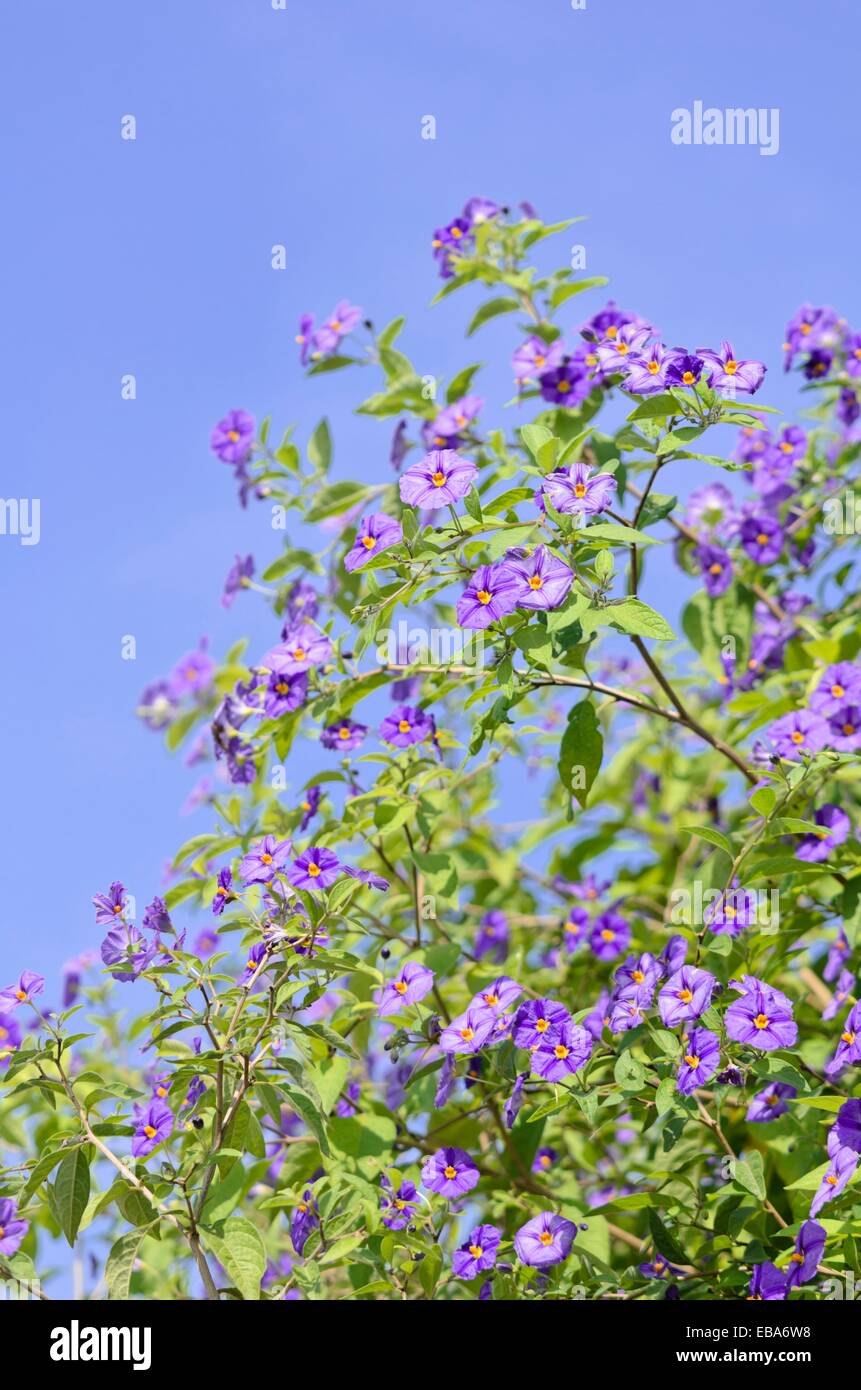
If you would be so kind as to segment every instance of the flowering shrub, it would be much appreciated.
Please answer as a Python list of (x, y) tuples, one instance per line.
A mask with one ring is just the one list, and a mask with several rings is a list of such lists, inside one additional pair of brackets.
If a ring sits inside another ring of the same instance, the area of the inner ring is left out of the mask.
[[(365, 368), (376, 386), (358, 409), (385, 429), (392, 480), (332, 479), (330, 427), (321, 421), (304, 447), (237, 408), (212, 430), (211, 449), (290, 540), (261, 572), (241, 554), (227, 576), (222, 603), (263, 599), (273, 613), (268, 647), (237, 646), (219, 663), (204, 643), (143, 693), (140, 716), (193, 764), (214, 752), (214, 769), (191, 799), (211, 807), (212, 827), (178, 849), (167, 890), (140, 914), (120, 881), (95, 895), (94, 951), (67, 966), (61, 1009), (43, 1008), (44, 980), (26, 971), (2, 993), (4, 1195), (0, 1201), (0, 1272), (30, 1279), (50, 1262), (37, 1231), (76, 1242), (88, 1227), (105, 1246), (102, 1282), (110, 1297), (267, 1299), (810, 1298), (826, 1277), (858, 1276), (861, 1018), (853, 965), (859, 919), (858, 749), (861, 744), (861, 647), (847, 493), (857, 460), (861, 338), (830, 310), (804, 306), (787, 326), (784, 365), (806, 378), (807, 425), (781, 425), (758, 399), (767, 369), (733, 349), (668, 347), (650, 323), (612, 303), (573, 328), (571, 299), (604, 283), (527, 267), (530, 250), (557, 228), (476, 198), (432, 239), (443, 298), (472, 282), (490, 289), (468, 332), (503, 314), (516, 321), (513, 406), (492, 425), (469, 365), (443, 389), (399, 349), (403, 319), (378, 333), (347, 300), (319, 325), (304, 314), (297, 343), (309, 373)], [(681, 572), (699, 581), (682, 615), (682, 638), (644, 597), (650, 549), (671, 543)], [(741, 475), (677, 498), (689, 460)], [(544, 806), (535, 822), (502, 819), (529, 775)], [(298, 791), (286, 773), (304, 758), (314, 770)]]

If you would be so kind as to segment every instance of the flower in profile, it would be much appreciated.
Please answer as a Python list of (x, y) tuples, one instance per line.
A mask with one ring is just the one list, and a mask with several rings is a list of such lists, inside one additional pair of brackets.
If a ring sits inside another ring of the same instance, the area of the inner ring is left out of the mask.
[(577, 461), (567, 468), (556, 470), (545, 478), (542, 484), (542, 493), (558, 513), (566, 514), (594, 515), (607, 509), (613, 503), (617, 482), (611, 473), (596, 473), (590, 465)]
[(301, 622), (285, 630), (282, 642), (264, 655), (260, 664), (262, 668), (277, 674), (292, 675), (307, 671), (328, 661), (332, 654), (331, 640), (309, 622)]
[(146, 1157), (170, 1136), (174, 1127), (174, 1117), (168, 1105), (162, 1099), (153, 1099), (147, 1106), (135, 1105), (134, 1110), (135, 1130), (131, 1150), (133, 1157)]
[(855, 974), (848, 970), (842, 970), (840, 974), (830, 1001), (823, 1010), (822, 1015), (823, 1020), (830, 1021), (839, 1013), (855, 987), (856, 979)]
[(515, 1016), (513, 1026), (513, 1040), (516, 1046), (531, 1050), (541, 1045), (545, 1040), (554, 1042), (560, 1038), (562, 1029), (571, 1022), (570, 1014), (564, 1005), (557, 1001), (546, 999), (531, 1000), (520, 1006)]
[(577, 1231), (576, 1224), (560, 1215), (549, 1212), (543, 1212), (523, 1225), (516, 1233), (514, 1243), (518, 1258), (526, 1265), (539, 1268), (546, 1268), (562, 1262), (569, 1256)]
[(518, 1075), (503, 1107), (503, 1117), (506, 1128), (512, 1128), (523, 1105), (523, 1092), (526, 1082), (529, 1078), (529, 1073), (525, 1072)]
[(236, 984), (245, 989), (257, 976), (261, 965), (267, 957), (270, 947), (264, 942), (254, 943), (248, 952), (244, 968)]
[(98, 894), (93, 897), (92, 901), (96, 909), (95, 924), (103, 926), (111, 926), (122, 920), (126, 903), (126, 895), (124, 885), (118, 881), (114, 881), (106, 894)]
[(549, 344), (539, 337), (532, 335), (516, 349), (511, 360), (515, 380), (519, 386), (543, 374), (554, 370), (560, 365), (564, 351), (562, 342), (557, 340)]
[(321, 744), (328, 749), (338, 749), (342, 751), (352, 751), (361, 746), (368, 731), (366, 726), (348, 719), (343, 719), (337, 723), (326, 727), (321, 734)]
[(323, 322), (317, 336), (320, 344), (326, 352), (336, 350), (341, 340), (357, 327), (362, 317), (362, 308), (351, 304), (346, 298), (337, 303), (329, 317)]
[(590, 948), (598, 959), (606, 961), (614, 959), (629, 947), (631, 940), (631, 928), (622, 916), (611, 909), (597, 916), (590, 937)]
[(682, 1271), (671, 1265), (659, 1252), (655, 1252), (651, 1261), (638, 1264), (638, 1270), (645, 1278), (664, 1279), (672, 1277), (678, 1277), (682, 1275)]
[(487, 912), (481, 920), (473, 948), (476, 959), (480, 960), (487, 956), (497, 963), (501, 963), (506, 957), (508, 952), (509, 930), (505, 913), (497, 908)]
[(18, 1217), (18, 1205), (13, 1199), (3, 1198), (0, 1202), (0, 1256), (9, 1257), (15, 1254), (19, 1248), (29, 1228), (29, 1221)]
[(417, 1189), (411, 1181), (405, 1179), (396, 1190), (387, 1175), (383, 1173), (380, 1180), (383, 1190), (380, 1197), (381, 1218), (385, 1226), (392, 1230), (400, 1230), (409, 1225), (419, 1201)]
[(860, 1155), (851, 1148), (841, 1144), (836, 1125), (829, 1130), (827, 1142), (829, 1162), (811, 1203), (809, 1214), (811, 1218), (815, 1217), (823, 1205), (837, 1197), (847, 1186), (857, 1167)]
[(454, 1147), (445, 1147), (426, 1158), (422, 1166), (421, 1178), (424, 1186), (430, 1190), (448, 1199), (457, 1199), (464, 1196), (475, 1187), (479, 1180), (479, 1171), (473, 1160), (464, 1150)]
[(762, 565), (767, 565), (778, 559), (783, 549), (784, 537), (781, 525), (775, 518), (765, 513), (745, 517), (741, 523), (740, 536), (742, 547), (751, 559)]
[(697, 349), (697, 355), (704, 360), (709, 371), (710, 384), (713, 390), (734, 393), (754, 394), (762, 384), (767, 369), (764, 363), (754, 360), (738, 359), (729, 341), (723, 341), (718, 352), (705, 348)]
[(237, 465), (245, 462), (250, 452), (256, 429), (256, 423), (253, 415), (242, 409), (233, 409), (214, 426), (210, 435), (210, 448), (220, 460), (232, 465)]
[(382, 992), (379, 1003), (379, 1012), (383, 1017), (399, 1011), (403, 1006), (417, 1003), (432, 989), (434, 980), (434, 972), (428, 968), (415, 962), (407, 962), (395, 978), (387, 982)]
[(371, 887), (378, 891), (388, 891), (390, 885), (388, 881), (374, 871), (354, 868), (346, 865), (342, 865), (342, 870), (345, 875), (356, 880), (365, 886)]
[[(853, 1098), (848, 1100), (843, 1104), (838, 1112), (835, 1125), (838, 1140), (841, 1146), (861, 1156), (861, 1099)], [(854, 1007), (860, 1011), (858, 1004)]]
[(296, 1254), (301, 1257), (304, 1251), (305, 1246), (313, 1230), (320, 1226), (317, 1203), (310, 1188), (305, 1188), (302, 1198), (293, 1211), (290, 1222), (290, 1237)]
[(797, 1096), (797, 1089), (789, 1083), (773, 1082), (755, 1094), (748, 1107), (745, 1117), (747, 1122), (764, 1123), (774, 1121), (789, 1110), (787, 1102)]
[(12, 1013), (0, 1013), (0, 1068), (8, 1067), (13, 1052), (20, 1046), (22, 1038), (21, 1029)]
[(478, 473), (476, 465), (450, 449), (433, 449), (407, 469), (400, 478), (399, 487), (401, 499), (405, 504), (430, 510), (454, 504), (468, 493)]
[(820, 1224), (812, 1220), (808, 1220), (802, 1224), (796, 1237), (795, 1246), (786, 1271), (786, 1280), (787, 1288), (797, 1287), (813, 1278), (824, 1253), (826, 1238), (825, 1230)]
[(835, 750), (845, 752), (855, 752), (861, 745), (861, 704), (846, 705), (828, 718), (828, 745)]
[(364, 517), (360, 523), (355, 540), (344, 560), (345, 568), (351, 572), (364, 565), (368, 560), (402, 542), (403, 534), (400, 522), (381, 512)]
[(113, 927), (102, 943), (100, 954), (105, 965), (109, 967), (122, 966), (121, 970), (112, 970), (113, 977), (120, 982), (133, 982), (152, 961), (157, 951), (157, 946), (148, 944), (140, 931), (132, 925), (123, 921)]
[(300, 833), (304, 833), (317, 811), (322, 797), (322, 790), (318, 784), (307, 788), (299, 808), (303, 814), (299, 827)]
[(521, 548), (509, 550), (501, 567), (506, 576), (510, 576), (514, 581), (515, 605), (521, 609), (546, 611), (558, 608), (565, 600), (573, 583), (574, 575), (570, 567), (546, 546), (538, 545), (531, 555)]
[(702, 543), (694, 549), (694, 557), (701, 570), (707, 594), (711, 597), (717, 597), (726, 591), (733, 579), (733, 569), (730, 557), (726, 551), (715, 545)]
[(216, 890), (212, 902), (212, 911), (214, 915), (222, 915), (227, 903), (235, 898), (232, 888), (232, 872), (228, 866), (219, 871)]
[(699, 1087), (704, 1086), (717, 1071), (720, 1060), (720, 1050), (719, 1039), (711, 1032), (702, 1028), (694, 1028), (684, 1040), (685, 1051), (678, 1071), (677, 1088), (681, 1094), (690, 1095)]
[(568, 918), (563, 925), (563, 943), (566, 950), (572, 953), (584, 944), (588, 938), (590, 923), (589, 912), (584, 908), (576, 905), (571, 908)]
[(490, 1224), (482, 1224), (472, 1230), (464, 1243), (453, 1254), (452, 1267), (455, 1277), (465, 1280), (469, 1280), (495, 1266), (501, 1235), (499, 1229)]
[(795, 857), (809, 862), (822, 862), (828, 858), (832, 850), (838, 847), (847, 840), (851, 827), (850, 817), (838, 805), (827, 803), (815, 811), (814, 818), (815, 823), (822, 827), (823, 833), (819, 834), (812, 832), (805, 834), (799, 842), (795, 852)]
[(712, 974), (694, 966), (684, 965), (669, 977), (658, 993), (658, 1006), (661, 1018), (666, 1027), (673, 1028), (684, 1022), (696, 1020), (709, 1007), (716, 981)]
[(43, 992), (45, 982), (44, 977), (34, 972), (25, 970), (15, 983), (0, 991), (0, 1012), (5, 1013), (15, 1009), (23, 1003), (28, 1003), (34, 996)]
[(290, 840), (279, 841), (275, 835), (268, 834), (244, 856), (239, 865), (239, 875), (245, 885), (260, 883), (268, 883), (276, 873), (284, 871), (290, 857), (292, 846)]
[(829, 983), (836, 979), (843, 968), (844, 962), (848, 959), (851, 949), (842, 926), (830, 948), (823, 974), (824, 979)]
[(560, 1081), (580, 1070), (592, 1053), (593, 1038), (586, 1029), (569, 1022), (545, 1035), (537, 1046), (532, 1048), (532, 1072), (546, 1081), (553, 1082)]
[(793, 1019), (791, 1006), (788, 1000), (777, 991), (754, 988), (732, 1003), (726, 1011), (725, 1022), (728, 1036), (734, 1041), (746, 1043), (764, 1052), (784, 1047), (791, 1047), (796, 1043), (798, 1029)]
[(308, 690), (308, 675), (303, 672), (291, 675), (273, 672), (268, 676), (263, 699), (263, 711), (268, 718), (277, 719), (299, 708), (304, 704)]
[(687, 941), (682, 935), (672, 935), (658, 957), (658, 962), (661, 969), (661, 978), (668, 978), (678, 971), (684, 964), (687, 951)]
[(448, 1053), (473, 1054), (486, 1044), (493, 1033), (495, 1025), (495, 1016), (486, 1009), (471, 1008), (456, 1017), (442, 1030), (439, 1040), (440, 1049)]
[(464, 397), (445, 407), (437, 416), (432, 424), (433, 435), (445, 440), (460, 435), (479, 414), (485, 403), (483, 398), (473, 395)]
[(405, 748), (424, 741), (433, 734), (433, 721), (425, 711), (416, 707), (402, 705), (397, 707), (382, 722), (379, 729), (380, 737), (386, 742), (398, 748)]
[(221, 602), (222, 607), (229, 609), (232, 605), (236, 597), (243, 589), (248, 587), (250, 581), (253, 577), (255, 570), (253, 557), (249, 555), (243, 557), (237, 554), (234, 563), (231, 567), (225, 579)]
[(748, 1301), (770, 1301), (786, 1299), (788, 1291), (786, 1277), (772, 1262), (764, 1262), (754, 1266), (749, 1288)]
[(330, 850), (323, 848), (310, 848), (297, 858), (287, 873), (288, 881), (296, 888), (308, 891), (316, 891), (325, 890), (332, 886), (342, 872), (342, 866), (336, 855)]
[(818, 714), (812, 711), (802, 709), (783, 715), (767, 728), (766, 733), (777, 754), (788, 759), (795, 760), (803, 754), (812, 755), (822, 750), (829, 740), (829, 731), (827, 722)]
[(517, 578), (505, 563), (481, 566), (472, 576), (466, 589), (457, 602), (456, 614), (459, 626), (469, 629), (482, 629), (514, 612), (518, 602), (518, 587)]

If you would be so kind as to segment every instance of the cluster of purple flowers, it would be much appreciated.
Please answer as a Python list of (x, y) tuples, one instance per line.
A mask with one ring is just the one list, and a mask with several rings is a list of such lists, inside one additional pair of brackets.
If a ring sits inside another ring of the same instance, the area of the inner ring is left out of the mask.
[[(767, 736), (774, 753), (787, 760), (796, 761), (803, 755), (811, 756), (826, 749), (854, 754), (861, 746), (861, 666), (851, 662), (841, 662), (826, 668), (809, 698), (808, 707), (796, 710), (782, 716), (767, 728)], [(828, 831), (833, 843), (838, 844), (845, 840), (849, 826), (837, 807), (829, 807), (829, 815), (822, 823)]]
[(316, 327), (314, 316), (305, 312), (301, 317), (295, 341), (299, 347), (301, 365), (305, 366), (336, 354), (345, 338), (352, 333), (362, 320), (362, 308), (353, 305), (347, 300), (340, 300), (329, 317)]
[(432, 242), (432, 250), (442, 279), (450, 279), (456, 274), (456, 257), (470, 254), (474, 250), (476, 229), (483, 224), (498, 217), (503, 210), (500, 205), (492, 200), (481, 197), (472, 197), (466, 203), (461, 213), (450, 222), (434, 231)]

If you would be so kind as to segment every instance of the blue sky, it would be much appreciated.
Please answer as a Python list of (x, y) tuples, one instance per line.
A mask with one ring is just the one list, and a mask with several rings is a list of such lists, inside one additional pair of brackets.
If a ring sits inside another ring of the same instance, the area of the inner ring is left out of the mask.
[[(613, 296), (657, 322), (670, 342), (697, 344), (732, 337), (739, 351), (772, 365), (762, 400), (789, 410), (795, 393), (778, 371), (782, 325), (802, 299), (832, 303), (857, 323), (858, 184), (853, 177), (859, 17), (853, 1), (724, 0), (719, 7), (590, 0), (581, 12), (564, 0), (480, 0), (444, 8), (384, 0), (288, 0), (285, 12), (259, 0), (93, 0), (87, 6), (17, 0), (5, 12), (4, 124), (13, 142), (5, 189), (7, 361), (3, 496), (41, 499), (41, 541), (34, 547), (0, 535), (4, 630), (0, 717), (4, 747), (2, 974), (34, 967), (50, 977), (49, 1001), (64, 958), (98, 942), (89, 897), (119, 876), (143, 903), (161, 886), (161, 867), (181, 840), (208, 822), (178, 812), (194, 777), (132, 718), (138, 691), (207, 633), (218, 652), (250, 627), (261, 644), (272, 632), (247, 595), (229, 615), (218, 607), (222, 578), (236, 549), (266, 560), (278, 549), (263, 508), (239, 511), (229, 473), (208, 454), (209, 426), (234, 404), (296, 425), (303, 441), (323, 412), (333, 420), (338, 475), (385, 479), (389, 427), (349, 414), (371, 385), (351, 372), (303, 381), (292, 342), (298, 314), (351, 296), (381, 325), (401, 311), (410, 316), (403, 344), (423, 370), (444, 376), (471, 359), (489, 363), (479, 388), (496, 405), (507, 399), (514, 323), (500, 320), (464, 349), (460, 336), (476, 299), (470, 292), (427, 310), (436, 287), (429, 236), (474, 193), (533, 204), (548, 221), (585, 212), (591, 220), (558, 242), (584, 241), (590, 274), (609, 274)], [(670, 112), (699, 100), (710, 106), (780, 108), (780, 153), (768, 159), (752, 148), (672, 145)], [(650, 597), (672, 610), (678, 600), (657, 566)], [(272, 244), (287, 246), (287, 270), (270, 269)], [(137, 400), (120, 399), (123, 374), (137, 376)], [(121, 118), (136, 116), (137, 140), (120, 140)], [(435, 115), (437, 140), (420, 139), (420, 120)], [(123, 636), (136, 637), (137, 660), (121, 660)], [(580, 299), (565, 325), (600, 302)]]

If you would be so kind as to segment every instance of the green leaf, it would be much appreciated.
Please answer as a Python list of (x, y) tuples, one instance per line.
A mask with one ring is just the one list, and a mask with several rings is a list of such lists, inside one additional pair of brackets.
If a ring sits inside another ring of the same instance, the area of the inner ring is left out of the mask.
[(583, 528), (576, 533), (576, 539), (584, 544), (603, 541), (616, 544), (647, 546), (664, 544), (660, 540), (644, 533), (634, 527), (609, 523), (596, 523)]
[(554, 437), (551, 431), (546, 426), (530, 424), (521, 427), (519, 432), (524, 445), (537, 462), (540, 449)]
[(260, 1299), (260, 1285), (266, 1266), (266, 1251), (262, 1237), (254, 1225), (245, 1218), (231, 1217), (213, 1231), (203, 1231), (203, 1238), (224, 1268), (244, 1300), (253, 1301)]
[(734, 1180), (746, 1190), (758, 1197), (761, 1201), (765, 1199), (766, 1191), (762, 1154), (757, 1150), (751, 1150), (746, 1160), (742, 1159), (734, 1159), (732, 1172)]
[(330, 1122), (329, 1130), (332, 1144), (335, 1149), (354, 1158), (373, 1157), (382, 1157), (390, 1152), (396, 1136), (395, 1123), (387, 1117), (374, 1114), (366, 1114), (353, 1117), (337, 1117)]
[(86, 1147), (82, 1146), (68, 1154), (62, 1161), (52, 1187), (54, 1209), (69, 1245), (73, 1246), (81, 1220), (90, 1196), (90, 1169)]
[(315, 469), (321, 472), (327, 472), (330, 466), (332, 458), (332, 444), (328, 422), (324, 417), (315, 429), (308, 443), (307, 450), (307, 455), (310, 462)]
[(614, 1078), (623, 1090), (630, 1091), (637, 1091), (645, 1084), (647, 1075), (645, 1067), (628, 1052), (624, 1052), (617, 1060), (614, 1067)]
[(692, 836), (697, 836), (721, 849), (731, 860), (734, 855), (732, 844), (722, 833), (711, 827), (694, 825), (681, 827), (684, 831)]
[(108, 1293), (108, 1299), (114, 1301), (125, 1301), (129, 1299), (130, 1284), (136, 1258), (141, 1245), (146, 1235), (146, 1230), (141, 1228), (126, 1233), (112, 1246), (107, 1259), (105, 1270), (105, 1282)]
[(557, 308), (572, 297), (592, 288), (602, 287), (610, 282), (607, 277), (599, 276), (562, 284), (555, 288), (550, 297), (551, 307)]
[(69, 1148), (61, 1148), (44, 1154), (40, 1157), (33, 1167), (23, 1188), (18, 1195), (17, 1199), (19, 1207), (23, 1207), (29, 1198), (37, 1189), (58, 1163), (68, 1156)]
[(293, 1087), (283, 1087), (284, 1092), (290, 1103), (308, 1125), (318, 1142), (322, 1153), (327, 1156), (330, 1152), (325, 1119), (313, 1102), (305, 1093)]
[(499, 297), (490, 300), (481, 305), (473, 317), (467, 330), (466, 336), (470, 337), (485, 323), (498, 316), (521, 309), (520, 301), (515, 298)]
[(631, 598), (617, 604), (609, 605), (610, 621), (629, 633), (658, 640), (675, 640), (675, 634), (662, 615), (640, 600)]
[(600, 769), (603, 756), (603, 738), (594, 708), (588, 699), (574, 706), (569, 714), (566, 728), (561, 741), (558, 766), (560, 779), (567, 793), (574, 796), (582, 807), (586, 805), (588, 794)]

